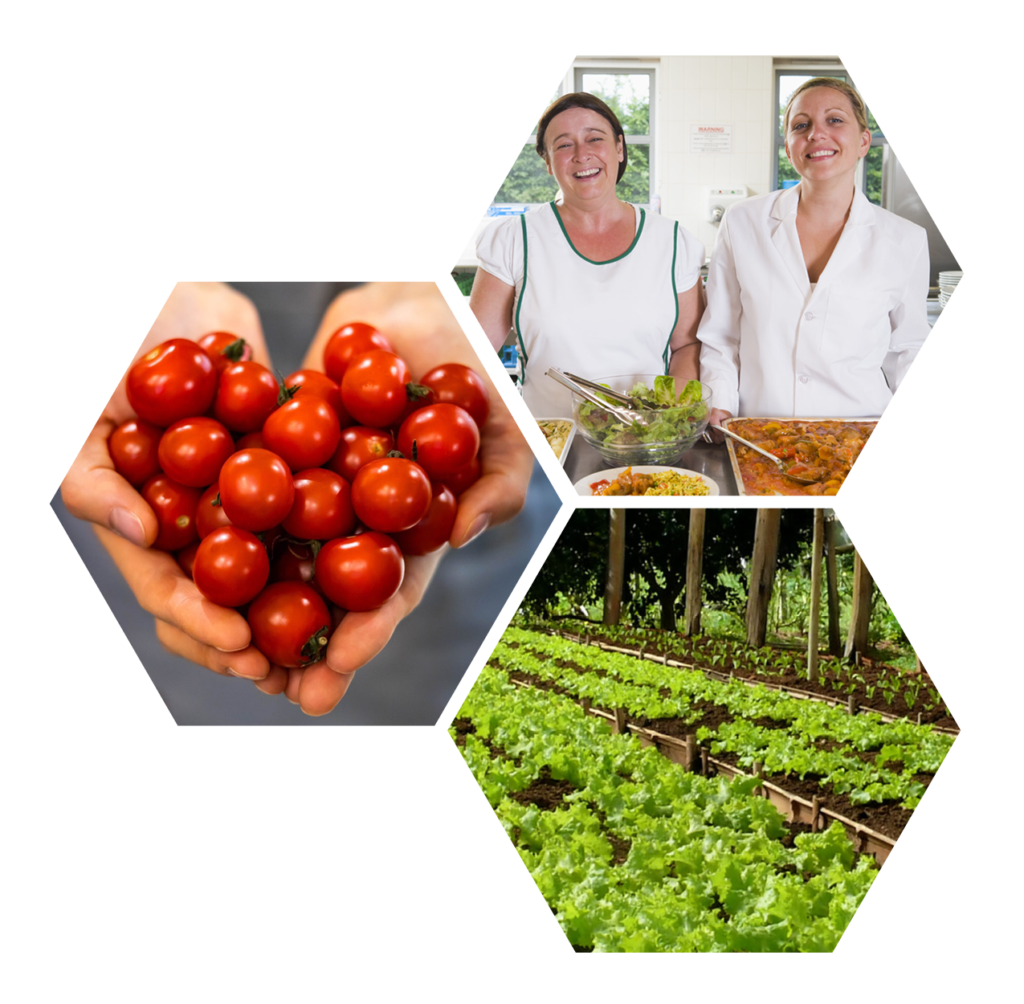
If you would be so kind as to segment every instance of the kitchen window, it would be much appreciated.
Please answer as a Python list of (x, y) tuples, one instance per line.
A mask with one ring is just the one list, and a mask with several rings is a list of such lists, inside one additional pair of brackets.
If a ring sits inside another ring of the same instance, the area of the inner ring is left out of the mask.
[[(649, 207), (651, 199), (651, 165), (653, 161), (653, 139), (652, 124), (654, 116), (655, 68), (578, 65), (573, 68), (573, 90), (586, 91), (599, 97), (613, 109), (623, 125), (625, 141), (628, 147), (627, 169), (618, 187), (618, 195), (625, 201)], [(494, 198), (492, 212), (502, 207), (535, 205), (553, 201), (559, 188), (535, 149), (536, 135), (534, 130)], [(564, 93), (564, 87), (560, 87), (551, 101)]]

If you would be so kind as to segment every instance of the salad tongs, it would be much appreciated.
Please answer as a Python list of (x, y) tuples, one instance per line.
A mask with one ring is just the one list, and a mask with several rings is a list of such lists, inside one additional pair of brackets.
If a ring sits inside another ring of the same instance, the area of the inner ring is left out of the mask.
[(634, 397), (611, 389), (601, 384), (565, 371), (564, 375), (584, 387), (590, 388), (596, 392), (612, 398), (632, 410), (641, 406), (650, 410), (657, 410), (666, 406), (638, 396)]
[(631, 408), (621, 407), (609, 403), (590, 390), (587, 385), (598, 388), (600, 394), (621, 400), (627, 397), (590, 381), (583, 381), (552, 367), (548, 369), (546, 375), (574, 392), (583, 399), (609, 413), (627, 425), (636, 424), (646, 427), (650, 424), (646, 415)]

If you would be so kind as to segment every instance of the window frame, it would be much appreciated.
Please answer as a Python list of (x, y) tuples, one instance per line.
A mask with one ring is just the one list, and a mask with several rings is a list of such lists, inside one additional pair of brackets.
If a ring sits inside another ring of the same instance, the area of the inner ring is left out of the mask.
[[(624, 142), (628, 145), (648, 145), (649, 190), (647, 202), (638, 204), (643, 208), (650, 211), (652, 198), (659, 190), (656, 183), (657, 169), (655, 154), (657, 81), (658, 62), (649, 59), (639, 60), (581, 58), (575, 60), (560, 83), (557, 92), (558, 97), (570, 92), (582, 89), (582, 74), (593, 73), (648, 75), (649, 79), (649, 115), (650, 131), (647, 135), (634, 134), (624, 135)], [(536, 146), (537, 136), (535, 131), (526, 139), (526, 145)], [(535, 207), (543, 203), (512, 203)], [(491, 207), (507, 203), (495, 203), (492, 198)]]

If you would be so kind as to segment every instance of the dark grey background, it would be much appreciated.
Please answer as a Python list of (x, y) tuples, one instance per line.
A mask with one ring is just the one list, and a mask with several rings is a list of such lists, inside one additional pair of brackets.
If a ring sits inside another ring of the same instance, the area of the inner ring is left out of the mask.
[[(66, 698), (65, 716), (59, 717), (56, 770), (35, 769), (51, 860), (47, 862), (47, 888), (59, 890), (61, 912), (82, 924), (79, 936), (111, 942), (110, 921), (90, 928), (92, 918), (119, 916), (118, 937), (159, 951), (238, 952), (466, 951), (475, 920), (467, 912), (467, 896), (493, 895), (497, 916), (510, 889), (501, 834), (470, 799), (445, 729), (566, 519), (565, 502), (539, 457), (525, 508), (516, 519), (444, 558), (420, 608), (399, 626), (385, 652), (360, 672), (335, 712), (311, 719), (282, 697), (267, 697), (245, 680), (222, 677), (163, 652), (151, 617), (144, 613), (88, 526), (70, 515), (55, 492), (49, 506), (49, 590), (57, 669), (53, 692)], [(274, 365), (287, 374), (298, 368), (326, 305), (344, 284), (323, 282), (235, 282), (258, 306)], [(73, 682), (79, 708), (98, 747), (78, 731), (63, 670)], [(179, 916), (178, 934), (165, 920)]]

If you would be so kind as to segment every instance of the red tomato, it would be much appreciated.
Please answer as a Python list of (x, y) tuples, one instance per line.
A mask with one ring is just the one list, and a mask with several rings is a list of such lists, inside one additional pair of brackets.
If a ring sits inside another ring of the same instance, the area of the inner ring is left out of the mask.
[(462, 469), (475, 457), (480, 445), (480, 435), (476, 424), (465, 410), (455, 405), (441, 403), (417, 410), (402, 424), (398, 437), (398, 447), (400, 451), (420, 464), (432, 479), (441, 479)]
[(204, 335), (198, 339), (198, 344), (207, 352), (219, 374), (232, 365), (238, 362), (251, 360), (253, 354), (251, 346), (243, 339), (229, 332), (215, 331)]
[(474, 457), (472, 461), (465, 467), (442, 479), (445, 485), (450, 488), (453, 493), (457, 498), (474, 483), (478, 480), (481, 474), (481, 466), (479, 457)]
[(140, 420), (130, 420), (119, 426), (108, 438), (108, 450), (118, 473), (137, 488), (161, 471), (158, 456), (158, 447), (162, 431), (159, 427)]
[(340, 445), (333, 456), (326, 465), (352, 483), (360, 468), (372, 461), (386, 457), (394, 448), (394, 439), (390, 432), (361, 426), (350, 426), (342, 430)]
[(345, 410), (341, 399), (340, 388), (337, 382), (329, 378), (325, 374), (315, 370), (303, 369), (292, 374), (285, 378), (285, 386), (289, 389), (296, 388), (295, 397), (302, 393), (315, 395), (324, 399), (332, 408), (338, 416), (340, 426), (343, 428), (351, 424), (351, 418)]
[(406, 386), (410, 381), (409, 369), (401, 358), (389, 352), (374, 350), (354, 357), (346, 370), (341, 383), (342, 402), (349, 413), (360, 425), (382, 428), (389, 428), (398, 422), (408, 402)]
[(179, 484), (163, 474), (150, 478), (141, 489), (141, 495), (153, 510), (158, 520), (159, 532), (153, 548), (165, 551), (177, 551), (187, 547), (198, 539), (195, 516), (200, 494), (198, 489)]
[(294, 500), (294, 491), (292, 475), (286, 463), (278, 456), (270, 451), (252, 448), (238, 452), (229, 457), (221, 469), (219, 480), (221, 502), (225, 512), (232, 523), (253, 532), (268, 530), (281, 522), (291, 510)]
[(140, 418), (164, 428), (181, 419), (204, 414), (212, 404), (217, 387), (217, 374), (209, 355), (195, 343), (184, 339), (171, 339), (152, 349), (134, 364), (127, 375), (126, 390), (130, 405)]
[(256, 362), (248, 361), (227, 366), (221, 373), (214, 405), (214, 416), (234, 433), (250, 433), (260, 430), (269, 415), (278, 407), (279, 389), (276, 379), (267, 368)]
[(412, 528), (425, 516), (430, 505), (431, 495), (430, 481), (420, 466), (404, 458), (384, 458), (370, 463), (361, 468), (352, 484), (352, 504), (356, 514), (367, 527), (387, 533), (394, 533)]
[(204, 538), (215, 530), (232, 524), (219, 501), (214, 505), (219, 495), (219, 481), (212, 484), (202, 495), (198, 504), (195, 517), (197, 530), (200, 539)]
[(480, 430), (484, 425), (489, 413), (489, 391), (483, 379), (472, 369), (464, 365), (455, 362), (436, 367), (426, 374), (419, 382), (433, 391), (433, 403), (449, 403), (461, 407), (468, 412)]
[(324, 350), (324, 369), (328, 377), (337, 382), (341, 381), (350, 361), (353, 357), (375, 349), (392, 352), (392, 347), (385, 337), (371, 325), (360, 322), (354, 322), (340, 328), (332, 334)]
[(332, 602), (349, 611), (362, 611), (378, 608), (397, 593), (404, 576), (404, 560), (398, 546), (391, 538), (380, 532), (369, 531), (360, 535), (334, 539), (322, 546), (316, 558), (315, 569), (316, 580), (323, 592)]
[(301, 544), (286, 540), (274, 549), (274, 555), (271, 565), (271, 582), (288, 581), (302, 582), (321, 592), (315, 582), (315, 556), (313, 546)]
[(176, 482), (194, 487), (205, 487), (216, 481), (222, 465), (235, 450), (234, 442), (227, 429), (216, 420), (204, 417), (182, 419), (169, 427), (162, 435), (158, 449), (159, 462), (164, 472)]
[(301, 582), (285, 581), (269, 585), (258, 595), (249, 608), (247, 618), (252, 634), (252, 642), (273, 664), (289, 669), (302, 668), (318, 661), (323, 657), (329, 639), (331, 622), (329, 612), (323, 598), (315, 589)]
[(295, 498), (292, 509), (281, 525), (285, 533), (300, 540), (325, 540), (350, 534), (355, 526), (355, 518), (351, 498), (352, 489), (342, 476), (332, 471), (319, 468), (312, 468), (294, 474)]
[(411, 529), (395, 534), (394, 539), (405, 555), (424, 555), (442, 548), (449, 539), (456, 516), (458, 507), (454, 494), (441, 482), (431, 482), (432, 498), (426, 515)]
[(189, 578), (192, 578), (195, 555), (198, 549), (199, 542), (195, 542), (186, 548), (177, 552), (175, 558), (178, 564)]
[(275, 410), (266, 420), (262, 432), (267, 449), (279, 455), (293, 471), (322, 466), (332, 457), (340, 441), (341, 431), (337, 415), (325, 400), (314, 395), (296, 397)]
[(226, 607), (239, 607), (254, 599), (266, 585), (270, 569), (269, 558), (263, 545), (253, 533), (235, 526), (227, 526), (214, 531), (200, 542), (193, 566), (193, 579), (200, 592), (213, 602)]

